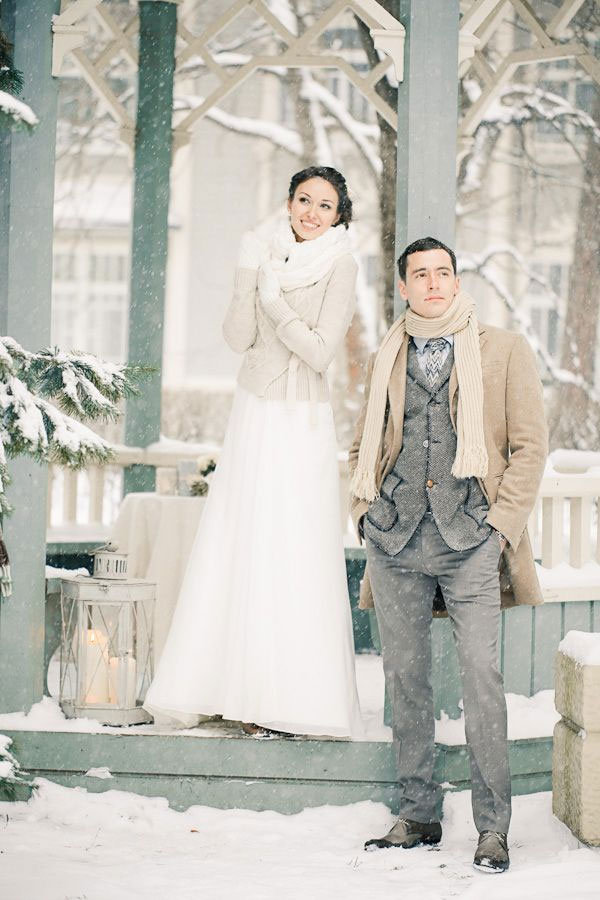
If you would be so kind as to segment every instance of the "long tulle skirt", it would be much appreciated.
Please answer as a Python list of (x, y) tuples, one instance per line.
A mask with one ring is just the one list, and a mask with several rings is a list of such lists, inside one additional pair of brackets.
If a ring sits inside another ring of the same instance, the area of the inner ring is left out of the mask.
[(356, 686), (351, 616), (348, 598), (340, 518), (336, 444), (331, 404), (299, 402), (294, 405), (261, 399), (238, 387), (223, 447), (197, 533), (165, 647), (144, 705), (153, 713), (171, 717), (186, 725), (194, 725), (201, 716), (221, 714), (225, 719), (254, 723), (291, 733), (342, 736), (360, 735), (361, 725)]

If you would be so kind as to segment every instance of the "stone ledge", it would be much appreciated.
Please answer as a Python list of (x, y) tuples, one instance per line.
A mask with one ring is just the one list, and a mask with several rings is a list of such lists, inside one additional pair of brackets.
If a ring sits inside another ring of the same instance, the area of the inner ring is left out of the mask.
[(554, 730), (553, 749), (553, 812), (573, 833), (582, 842), (600, 847), (600, 732), (588, 732), (571, 725), (563, 719), (557, 723)]
[(559, 651), (556, 655), (555, 680), (555, 703), (557, 711), (566, 719), (589, 732), (600, 732), (600, 666), (582, 665), (569, 656)]

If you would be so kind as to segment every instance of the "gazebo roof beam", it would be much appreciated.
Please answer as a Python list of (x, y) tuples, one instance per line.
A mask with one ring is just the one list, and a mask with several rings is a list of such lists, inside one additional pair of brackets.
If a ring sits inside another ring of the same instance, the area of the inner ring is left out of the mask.
[(83, 51), (75, 49), (72, 53), (80, 69), (84, 79), (104, 103), (115, 120), (124, 128), (134, 130), (135, 126), (133, 120), (129, 115), (106, 81), (95, 68), (92, 62)]
[(470, 8), (462, 17), (460, 21), (460, 29), (473, 33), (477, 33), (478, 29), (488, 20), (490, 16), (495, 15), (500, 7), (504, 6), (505, 0), (475, 0)]
[(600, 85), (600, 62), (593, 56), (587, 52), (586, 52), (578, 57), (579, 62), (588, 74), (593, 78), (597, 85)]
[(583, 4), (584, 0), (566, 0), (557, 11), (547, 28), (547, 33), (554, 37), (559, 36), (569, 24), (574, 16)]
[(502, 0), (497, 4), (495, 9), (491, 12), (475, 32), (480, 41), (480, 48), (486, 45), (499, 26), (501, 22), (505, 17), (510, 7), (509, 0)]
[(510, 0), (513, 7), (518, 14), (527, 25), (542, 47), (552, 47), (554, 44), (552, 37), (547, 33), (544, 26), (536, 16), (531, 6), (527, 0)]
[(138, 62), (138, 55), (137, 50), (126, 32), (119, 25), (108, 11), (104, 5), (100, 4), (94, 11), (94, 16), (112, 37), (111, 43), (105, 49), (95, 60), (95, 65), (101, 67), (104, 63), (109, 61), (119, 50), (123, 54), (132, 65), (137, 68)]
[(255, 0), (253, 5), (256, 10), (261, 16), (273, 29), (278, 36), (289, 46), (297, 37), (284, 26), (280, 19), (276, 17), (262, 0)]
[[(508, 0), (476, 0), (475, 4), (461, 19), (460, 31), (461, 39), (471, 34), (476, 40), (476, 52), (473, 56), (459, 57), (459, 77), (464, 77), (477, 57), (482, 57), (482, 50), (496, 31), (501, 21), (505, 17), (510, 5)], [(482, 14), (475, 16), (475, 12)], [(490, 72), (494, 71), (490, 67)]]
[(476, 53), (472, 61), (472, 65), (476, 72), (487, 86), (492, 85), (496, 74), (492, 67), (489, 64), (481, 52), (476, 52)]
[(475, 131), (489, 106), (501, 92), (504, 86), (511, 78), (518, 64), (510, 57), (505, 60), (494, 74), (494, 80), (482, 93), (476, 102), (466, 112), (460, 124), (459, 132), (462, 137), (471, 136)]

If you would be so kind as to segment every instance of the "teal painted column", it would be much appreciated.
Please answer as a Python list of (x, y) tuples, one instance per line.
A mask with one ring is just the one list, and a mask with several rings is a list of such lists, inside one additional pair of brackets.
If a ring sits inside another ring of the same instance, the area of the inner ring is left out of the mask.
[[(60, 0), (1, 0), (1, 25), (14, 46), (14, 62), (25, 78), (21, 99), (33, 108), (40, 121), (31, 134), (24, 132), (0, 134), (0, 328), (28, 348), (37, 349), (50, 344), (54, 176), (58, 81), (51, 76), (52, 35), (50, 18), (59, 11)], [(0, 712), (25, 710), (41, 699), (43, 690), (45, 558), (47, 469), (25, 459), (9, 461), (12, 483), (7, 493), (15, 512), (3, 522), (14, 582), (12, 596), (0, 602)]]
[(404, 79), (398, 89), (398, 149), (396, 239), (397, 257), (407, 244), (420, 237), (434, 236), (453, 248), (455, 238), (456, 160), (458, 110), (458, 72), (459, 0), (399, 0), (399, 19), (406, 29)]
[[(140, 26), (139, 36), (138, 97), (135, 143), (133, 228), (129, 325), (129, 363), (151, 366), (157, 371), (140, 385), (140, 395), (129, 400), (126, 408), (125, 439), (128, 446), (145, 446), (159, 439), (161, 415), (161, 381), (165, 284), (168, 243), (169, 178), (171, 161), (173, 79), (175, 67), (176, 4), (161, 0), (142, 0), (139, 4)], [(154, 469), (136, 465), (125, 470), (124, 491), (154, 490)]]

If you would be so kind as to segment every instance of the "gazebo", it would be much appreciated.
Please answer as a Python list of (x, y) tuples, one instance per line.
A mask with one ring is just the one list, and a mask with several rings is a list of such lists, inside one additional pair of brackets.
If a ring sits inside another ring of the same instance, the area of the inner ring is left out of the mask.
[[(279, 67), (340, 67), (404, 143), (398, 156), (396, 186), (396, 246), (401, 248), (417, 236), (432, 233), (454, 244), (456, 167), (488, 105), (517, 67), (549, 59), (575, 58), (600, 83), (600, 66), (584, 47), (560, 39), (583, 0), (564, 0), (551, 23), (545, 26), (525, 0), (509, 0), (536, 38), (533, 49), (510, 52), (494, 72), (481, 52), (506, 12), (506, 0), (404, 0), (382, 4), (372, 0), (335, 0), (303, 35), (292, 35), (265, 0), (237, 0), (200, 35), (193, 35), (178, 22), (178, 0), (139, 0), (139, 15), (128, 29), (119, 29), (99, 0), (80, 0), (62, 5), (56, 0), (2, 0), (2, 24), (15, 48), (15, 63), (25, 76), (24, 99), (33, 105), (41, 122), (32, 134), (5, 135), (0, 163), (2, 256), (0, 264), (0, 304), (3, 331), (27, 346), (43, 347), (50, 342), (52, 220), (58, 81), (64, 56), (71, 53), (85, 79), (102, 97), (133, 151), (134, 183), (129, 328), (129, 363), (151, 365), (156, 371), (126, 408), (126, 443), (142, 450), (159, 438), (169, 175), (173, 154), (199, 119), (259, 67), (274, 64), (274, 58), (256, 57), (231, 75), (210, 57), (209, 41), (248, 7), (270, 27), (287, 48), (276, 57)], [(249, 741), (165, 734), (10, 731), (16, 753), (25, 769), (70, 785), (85, 784), (84, 772), (93, 766), (105, 765), (116, 775), (110, 786), (167, 796), (172, 803), (182, 807), (194, 802), (292, 810), (323, 802), (343, 803), (369, 797), (394, 804), (395, 779), (389, 743), (306, 741), (256, 746)], [(5, 526), (14, 573), (14, 596), (0, 606), (0, 713), (27, 711), (44, 696), (46, 475), (43, 467), (18, 459), (11, 466), (15, 512)], [(514, 685), (525, 681), (516, 651), (528, 656), (529, 694), (552, 675), (544, 656), (535, 679), (535, 648), (563, 633), (568, 624), (588, 621), (592, 630), (600, 630), (600, 594), (581, 598), (581, 607), (559, 601), (548, 610), (513, 612), (503, 625), (503, 639), (513, 638), (514, 656), (506, 655), (505, 668)], [(332, 20), (348, 8), (368, 27), (380, 56), (367, 75), (358, 75), (334, 49), (316, 45)], [(200, 54), (217, 77), (218, 87), (173, 129), (173, 75), (191, 53)], [(551, 738), (514, 741), (511, 750), (516, 791), (544, 790), (549, 785)], [(103, 67), (118, 53), (126, 54), (138, 68), (137, 118), (133, 122), (103, 77)], [(558, 559), (559, 502), (581, 489), (561, 485), (545, 494), (546, 560)], [(458, 745), (439, 747), (438, 777), (457, 786), (468, 783), (466, 748)], [(91, 62), (81, 49), (87, 17), (98, 14), (113, 34), (109, 53)], [(458, 74), (474, 66), (486, 88), (460, 121), (458, 115)], [(154, 490), (153, 466), (136, 462), (125, 470), (125, 490)], [(440, 690), (448, 670), (456, 677), (449, 636), (440, 631), (437, 661)], [(376, 88), (392, 65), (399, 85), (397, 109), (392, 109)], [(592, 510), (586, 494), (575, 494), (581, 501), (578, 512), (583, 531)], [(361, 556), (349, 554), (351, 589), (355, 594)], [(426, 124), (436, 121), (436, 140), (432, 140)], [(451, 703), (457, 691), (445, 685)]]

